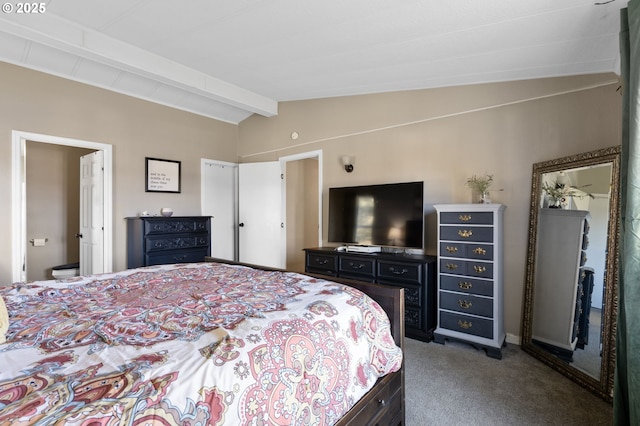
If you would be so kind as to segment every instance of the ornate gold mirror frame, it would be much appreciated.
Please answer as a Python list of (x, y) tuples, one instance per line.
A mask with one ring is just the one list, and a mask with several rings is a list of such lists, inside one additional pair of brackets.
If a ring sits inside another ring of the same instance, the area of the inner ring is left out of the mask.
[[(534, 164), (533, 169), (530, 212), (528, 250), (525, 283), (522, 330), (522, 349), (555, 369), (564, 375), (608, 401), (612, 401), (615, 364), (615, 345), (616, 329), (619, 243), (620, 201), (619, 177), (620, 173), (620, 145), (590, 152)], [(606, 244), (602, 276), (604, 281), (602, 296), (602, 323), (599, 329), (601, 359), (599, 373), (589, 374), (581, 368), (576, 367), (572, 359), (567, 360), (533, 338), (534, 312), (540, 312), (545, 307), (539, 306), (534, 311), (534, 305), (536, 286), (536, 269), (545, 266), (536, 262), (542, 257), (538, 254), (540, 212), (545, 204), (543, 187), (545, 179), (551, 176), (556, 176), (560, 173), (601, 166), (611, 164), (610, 185), (608, 208), (609, 219), (606, 228)]]

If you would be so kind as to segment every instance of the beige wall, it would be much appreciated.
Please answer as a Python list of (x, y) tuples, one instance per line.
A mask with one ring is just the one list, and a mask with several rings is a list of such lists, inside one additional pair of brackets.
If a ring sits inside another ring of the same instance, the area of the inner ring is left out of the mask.
[[(135, 215), (142, 211), (158, 212), (162, 206), (172, 207), (176, 215), (200, 214), (200, 158), (207, 158), (237, 162), (237, 126), (206, 118), (148, 102), (0, 62), (0, 160), (0, 204), (6, 207), (0, 210), (0, 283), (10, 283), (12, 277), (11, 216), (11, 146), (12, 130), (59, 136), (113, 145), (113, 210), (114, 226), (113, 230), (114, 270), (120, 270), (126, 267), (125, 217)], [(145, 156), (182, 161), (182, 194), (146, 193), (144, 184)]]
[[(242, 162), (275, 160), (280, 156), (321, 149), (323, 153), (324, 212), (323, 229), (326, 242), (327, 187), (421, 180), (425, 182), (425, 199), (427, 215), (426, 252), (436, 254), (436, 230), (433, 203), (471, 203), (471, 192), (464, 182), (473, 174), (494, 173), (494, 188), (504, 190), (490, 194), (493, 201), (505, 204), (505, 312), (506, 332), (513, 337), (520, 334), (532, 163), (620, 144), (621, 102), (617, 75), (605, 74), (405, 92), (281, 103), (278, 116), (270, 118), (252, 116), (239, 125), (239, 155)], [(347, 175), (340, 164), (340, 155), (355, 155), (355, 171)], [(289, 138), (292, 131), (300, 133), (297, 141)]]

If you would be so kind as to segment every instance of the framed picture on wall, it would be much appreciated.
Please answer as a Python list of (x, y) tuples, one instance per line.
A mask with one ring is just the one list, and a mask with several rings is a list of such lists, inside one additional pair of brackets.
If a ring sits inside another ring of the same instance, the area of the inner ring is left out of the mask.
[(177, 161), (145, 157), (145, 173), (146, 179), (145, 192), (181, 193), (181, 162)]

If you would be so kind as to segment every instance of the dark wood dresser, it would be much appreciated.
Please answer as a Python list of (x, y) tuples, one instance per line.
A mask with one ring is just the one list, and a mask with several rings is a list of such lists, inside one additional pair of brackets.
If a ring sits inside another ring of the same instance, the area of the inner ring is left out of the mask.
[(211, 232), (210, 217), (206, 216), (160, 217), (133, 217), (127, 218), (127, 268), (133, 268), (153, 265), (192, 262), (201, 262), (205, 260), (205, 256), (210, 256), (211, 252), (210, 242), (211, 238)]
[(405, 302), (405, 336), (424, 341), (431, 341), (437, 323), (436, 312), (437, 307), (436, 298), (436, 257), (425, 255), (411, 255), (384, 253), (364, 253), (336, 251), (333, 247), (305, 248), (305, 271), (309, 273), (357, 280), (399, 287), (404, 288)]

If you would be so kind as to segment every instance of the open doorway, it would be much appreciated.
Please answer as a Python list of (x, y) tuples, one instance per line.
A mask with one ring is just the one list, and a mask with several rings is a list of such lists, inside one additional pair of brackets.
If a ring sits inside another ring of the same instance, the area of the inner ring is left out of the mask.
[[(282, 222), (285, 232), (281, 232), (282, 238), (280, 245), (282, 263), (277, 266), (296, 271), (304, 272), (304, 255), (303, 248), (320, 246), (322, 242), (321, 220), (322, 216), (322, 151), (319, 150), (280, 158), (278, 175), (283, 174), (282, 187), (278, 189), (282, 201), (278, 215), (278, 230)], [(221, 239), (216, 239), (216, 232), (212, 232), (212, 256), (231, 260), (238, 259), (238, 241), (239, 217), (238, 206), (239, 178), (240, 174), (238, 164), (202, 159), (202, 214), (212, 216), (212, 229), (220, 230)], [(264, 237), (258, 232), (255, 243), (264, 253), (263, 246)], [(265, 206), (258, 204), (248, 207), (260, 212)], [(243, 227), (243, 231), (250, 231), (249, 227)], [(266, 264), (257, 260), (257, 264)]]
[[(80, 171), (79, 162), (81, 157), (94, 151), (88, 149), (54, 144), (47, 144), (27, 141), (26, 148), (26, 231), (28, 243), (26, 247), (26, 279), (30, 281), (51, 279), (53, 266), (60, 269), (60, 265), (68, 265), (64, 270), (69, 271), (75, 270), (75, 275), (79, 274), (79, 267), (80, 254), (78, 238), (80, 218)], [(75, 262), (78, 266), (72, 267)]]
[(286, 270), (305, 272), (305, 263), (304, 248), (321, 246), (322, 240), (322, 151), (313, 151), (296, 155), (280, 158), (282, 172), (284, 172), (283, 209), (284, 222), (286, 226), (285, 238), (286, 242), (282, 245), (287, 249), (283, 255), (286, 260)]
[[(27, 144), (46, 144), (79, 149), (84, 152), (97, 151), (102, 151), (104, 159), (104, 165), (102, 203), (102, 213), (104, 220), (104, 239), (102, 243), (102, 270), (92, 272), (96, 273), (112, 271), (112, 146), (100, 143), (18, 131), (12, 131), (13, 150), (12, 167), (13, 184), (12, 211), (13, 234), (12, 239), (12, 272), (14, 281), (25, 281), (32, 278), (27, 276), (28, 267), (27, 246), (48, 243), (46, 235), (35, 235), (31, 238), (27, 233), (29, 216), (32, 216), (28, 210), (27, 197), (27, 188), (30, 170), (27, 170)], [(41, 214), (46, 215), (46, 207)], [(53, 258), (50, 263), (56, 263)], [(75, 164), (74, 169), (80, 166)], [(75, 228), (79, 229), (77, 223)]]

